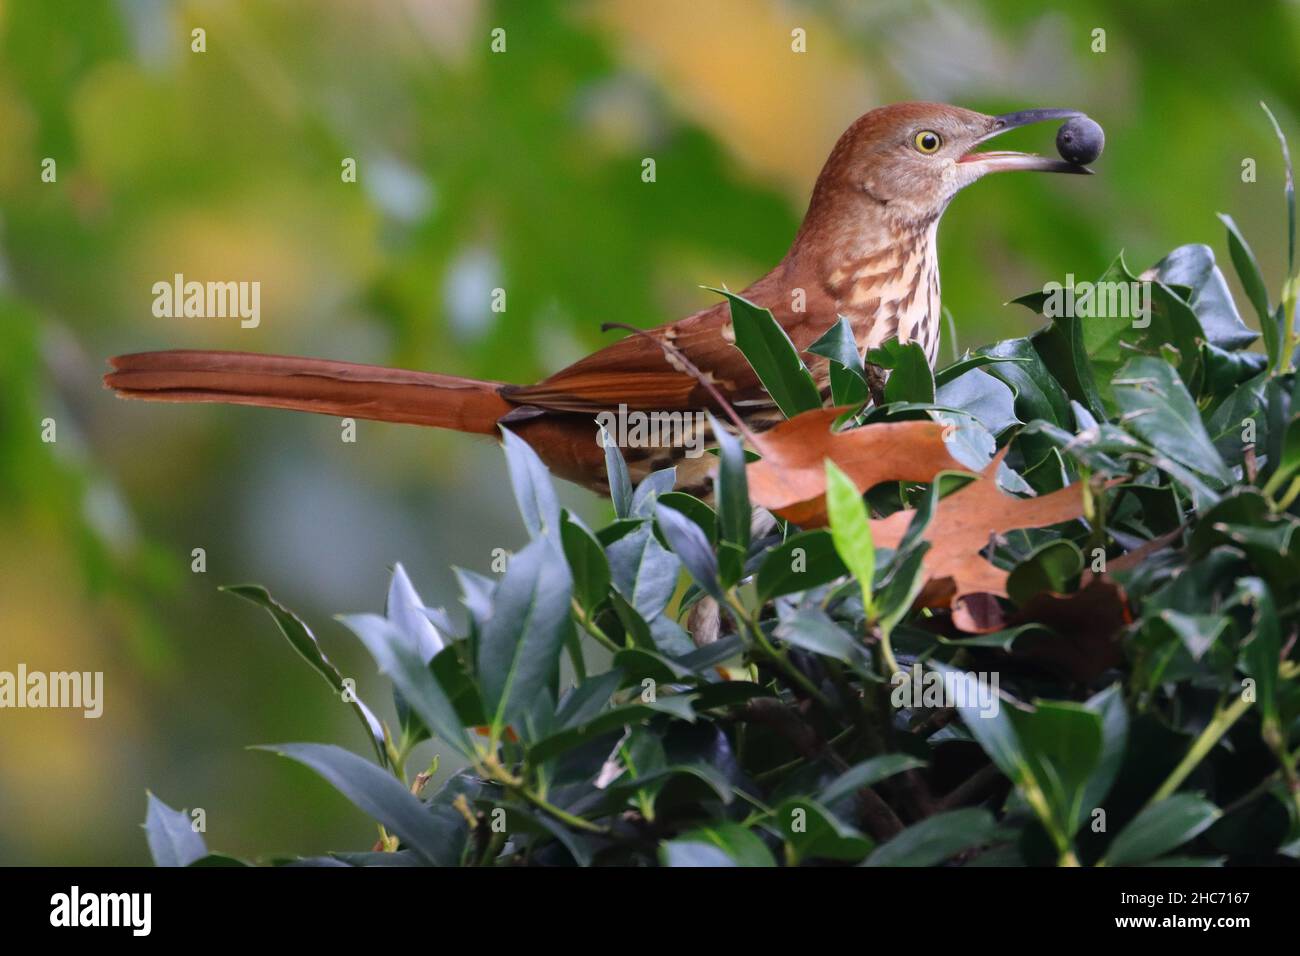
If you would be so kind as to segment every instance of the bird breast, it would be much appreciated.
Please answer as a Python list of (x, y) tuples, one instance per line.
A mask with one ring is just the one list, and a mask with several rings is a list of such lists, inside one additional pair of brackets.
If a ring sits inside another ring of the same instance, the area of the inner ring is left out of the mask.
[(935, 240), (937, 225), (936, 221), (900, 232), (889, 245), (858, 257), (834, 269), (827, 278), (826, 290), (835, 301), (838, 313), (850, 321), (860, 350), (864, 353), (895, 337), (902, 343), (918, 342), (933, 367), (937, 357), (940, 327), (940, 285)]

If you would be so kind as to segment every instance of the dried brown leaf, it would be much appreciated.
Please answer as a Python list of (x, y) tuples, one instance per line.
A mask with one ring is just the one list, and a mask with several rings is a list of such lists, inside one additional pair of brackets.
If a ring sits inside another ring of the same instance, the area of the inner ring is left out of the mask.
[(830, 459), (853, 480), (862, 493), (885, 481), (929, 482), (943, 470), (967, 470), (949, 452), (943, 440), (944, 425), (931, 421), (912, 421), (872, 424), (841, 432), (831, 432), (831, 425), (846, 408), (831, 408), (805, 412), (756, 436), (757, 450), (763, 457), (747, 466), (750, 501), (804, 528), (825, 526), (825, 460)]

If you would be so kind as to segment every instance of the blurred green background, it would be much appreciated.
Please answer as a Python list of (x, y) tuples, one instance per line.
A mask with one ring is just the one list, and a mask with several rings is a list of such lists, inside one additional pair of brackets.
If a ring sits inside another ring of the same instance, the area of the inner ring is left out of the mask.
[[(239, 856), (310, 853), (369, 845), (373, 828), (310, 772), (244, 746), (290, 740), (332, 740), (366, 752), (353, 718), (254, 608), (215, 590), (219, 584), (257, 580), (310, 621), (328, 652), (371, 700), (385, 700), (381, 682), (333, 613), (381, 609), (390, 565), (402, 560), (426, 601), (459, 616), (452, 564), (487, 572), (493, 548), (523, 543), (498, 451), (486, 440), (361, 421), (356, 444), (341, 443), (338, 421), (281, 411), (117, 403), (98, 384), (107, 355), (154, 347), (213, 347), (334, 357), (526, 382), (602, 344), (601, 321), (656, 325), (713, 301), (700, 285), (743, 287), (784, 254), (823, 158), (844, 126), (869, 107), (904, 99), (936, 99), (990, 112), (1047, 105), (1083, 109), (1106, 126), (1107, 146), (1094, 178), (997, 176), (958, 197), (939, 231), (945, 303), (956, 316), (961, 349), (1030, 330), (1030, 315), (1002, 303), (1067, 273), (1094, 278), (1120, 250), (1140, 270), (1180, 243), (1207, 242), (1226, 260), (1216, 211), (1232, 212), (1252, 242), (1274, 290), (1282, 275), (1281, 159), (1257, 101), (1266, 99), (1294, 139), (1300, 108), (1300, 6), (1293, 2), (867, 2), (863, 0), (611, 0), (604, 2), (427, 0), (0, 0), (0, 670), (103, 670), (106, 713), (95, 721), (64, 711), (0, 711), (0, 863), (145, 863), (145, 788), (176, 807), (205, 808), (210, 846)], [(242, 330), (235, 319), (155, 319), (151, 286), (180, 272), (192, 280), (260, 280), (262, 325)], [(1020, 130), (1008, 147), (1052, 152), (1051, 129)], [(598, 518), (605, 504), (572, 488), (565, 503)], [(506, 312), (490, 311), (492, 288), (507, 289)], [(207, 573), (190, 572), (195, 547), (207, 550)], [(642, 158), (656, 159), (657, 182), (641, 182)], [(506, 53), (490, 52), (491, 30), (505, 29)], [(341, 181), (344, 158), (358, 161), (358, 182)], [(40, 441), (44, 418), (56, 419), (57, 442)], [(191, 52), (192, 29), (206, 30), (206, 53)], [(806, 30), (807, 53), (790, 50), (794, 29)], [(1258, 182), (1242, 182), (1245, 158), (1258, 162)], [(57, 181), (41, 181), (44, 159), (56, 160)]]

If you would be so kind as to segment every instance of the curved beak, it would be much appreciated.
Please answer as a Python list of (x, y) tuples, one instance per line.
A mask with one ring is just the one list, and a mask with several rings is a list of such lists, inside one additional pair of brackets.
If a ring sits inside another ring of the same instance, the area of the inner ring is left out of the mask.
[(973, 152), (975, 147), (1014, 128), (1051, 120), (1062, 120), (1085, 115), (1079, 111), (1062, 109), (1045, 108), (1024, 110), (991, 117), (991, 129), (975, 141), (971, 150), (961, 157), (958, 162), (977, 166), (980, 174), (995, 172), (1023, 170), (1080, 174), (1092, 174), (1092, 170), (1084, 166), (1033, 154), (1008, 151), (995, 151)]

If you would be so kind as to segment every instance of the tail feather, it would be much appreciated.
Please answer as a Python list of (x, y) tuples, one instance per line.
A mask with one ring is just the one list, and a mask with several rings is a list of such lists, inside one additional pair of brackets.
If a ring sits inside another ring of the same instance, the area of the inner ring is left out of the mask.
[(480, 434), (496, 434), (496, 421), (515, 407), (498, 393), (502, 383), (328, 360), (227, 351), (171, 350), (117, 356), (109, 360), (112, 369), (103, 380), (119, 397), (164, 402), (211, 402), (281, 408), (338, 416), (424, 425)]

